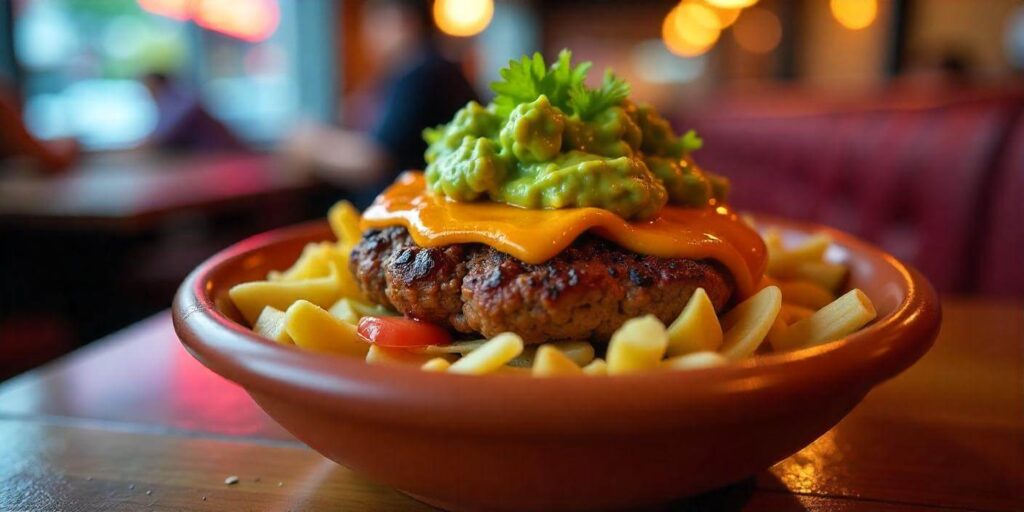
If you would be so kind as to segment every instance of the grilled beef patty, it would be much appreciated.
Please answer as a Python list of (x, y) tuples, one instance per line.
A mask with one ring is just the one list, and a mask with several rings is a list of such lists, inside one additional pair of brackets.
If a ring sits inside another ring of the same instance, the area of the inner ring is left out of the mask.
[(482, 244), (459, 244), (427, 249), (417, 246), (404, 227), (367, 231), (352, 253), (351, 269), (367, 298), (412, 317), (448, 327), (462, 333), (478, 333), (488, 338), (509, 330), (518, 334), (528, 343), (574, 340), (606, 342), (614, 331), (628, 319), (651, 313), (667, 324), (676, 318), (696, 289), (703, 287), (717, 310), (724, 308), (735, 287), (729, 274), (715, 261), (678, 258), (662, 258), (634, 253), (600, 238), (584, 235), (557, 256), (541, 264), (529, 264)]

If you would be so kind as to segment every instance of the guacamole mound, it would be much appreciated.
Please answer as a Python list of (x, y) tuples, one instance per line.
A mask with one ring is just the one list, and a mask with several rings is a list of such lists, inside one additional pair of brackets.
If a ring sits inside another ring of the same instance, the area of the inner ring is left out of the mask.
[(590, 63), (570, 66), (570, 53), (564, 50), (549, 68), (539, 54), (513, 62), (500, 72), (504, 80), (491, 85), (497, 96), (487, 107), (472, 101), (459, 111), (449, 123), (423, 132), (427, 143), (425, 175), (429, 189), (457, 201), (489, 200), (532, 209), (591, 207), (606, 209), (626, 219), (639, 220), (651, 217), (667, 203), (691, 207), (702, 207), (725, 198), (729, 182), (698, 168), (689, 154), (702, 144), (693, 131), (678, 136), (666, 120), (648, 106), (637, 105), (627, 99), (630, 87), (609, 72), (596, 90), (583, 85)]

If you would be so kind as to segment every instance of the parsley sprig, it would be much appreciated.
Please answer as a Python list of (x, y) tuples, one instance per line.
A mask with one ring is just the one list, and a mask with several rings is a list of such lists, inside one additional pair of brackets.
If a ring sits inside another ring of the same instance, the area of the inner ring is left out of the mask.
[(615, 76), (609, 69), (605, 73), (602, 85), (596, 89), (589, 89), (584, 85), (574, 86), (570, 91), (570, 105), (574, 112), (584, 119), (591, 119), (601, 112), (617, 105), (627, 98), (630, 92), (630, 86), (623, 80)]
[(585, 80), (592, 63), (585, 62), (572, 66), (571, 61), (572, 53), (568, 50), (562, 50), (555, 62), (548, 66), (539, 52), (511, 61), (507, 67), (499, 71), (503, 80), (490, 84), (496, 95), (494, 101), (499, 115), (508, 116), (517, 104), (535, 101), (543, 93), (552, 104), (568, 114), (575, 114), (586, 121), (606, 110), (622, 103), (630, 93), (630, 85), (607, 70), (602, 83), (596, 90), (586, 87)]

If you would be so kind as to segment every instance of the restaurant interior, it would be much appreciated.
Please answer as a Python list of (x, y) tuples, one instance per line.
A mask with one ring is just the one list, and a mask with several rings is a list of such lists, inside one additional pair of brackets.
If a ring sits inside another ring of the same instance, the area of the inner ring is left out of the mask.
[[(599, 71), (612, 69), (631, 85), (631, 96), (656, 107), (680, 133), (693, 129), (705, 142), (694, 158), (701, 166), (731, 179), (730, 203), (742, 212), (831, 226), (866, 240), (921, 271), (945, 302), (1002, 307), (1016, 322), (1002, 332), (1020, 384), (1024, 287), (1024, 3), (1017, 0), (437, 0), (6, 0), (0, 11), (0, 382), (44, 370), (140, 321), (166, 314), (178, 287), (195, 266), (228, 245), (268, 230), (319, 219), (341, 198), (362, 208), (403, 170), (424, 167), (422, 130), (445, 122), (469, 100), (488, 101), (503, 65), (537, 51), (552, 60), (564, 48)], [(1019, 388), (1008, 395), (1014, 439), (1022, 439), (1024, 402)], [(1018, 480), (991, 509), (1024, 497)], [(955, 497), (929, 505), (955, 508), (973, 503)], [(977, 366), (964, 379), (983, 379), (987, 369)], [(191, 371), (197, 387), (209, 380)]]
[[(22, 131), (43, 148), (11, 147), (0, 178), (0, 260), (7, 269), (0, 306), (0, 375), (10, 377), (167, 307), (173, 292), (190, 269), (218, 249), (260, 231), (322, 216), (333, 200), (354, 196), (362, 207), (381, 187), (371, 179), (330, 172), (342, 155), (330, 152), (332, 128), (370, 135), (348, 144), (370, 146), (388, 100), (384, 91), (401, 67), (401, 56), (375, 55), (365, 2), (285, 1), (196, 2), (168, 0), (18, 0), (4, 3), (0, 61), (9, 118), (4, 120), (5, 140)], [(922, 270), (943, 294), (1024, 297), (1024, 233), (1019, 228), (1024, 200), (1024, 124), (1020, 73), (1024, 66), (1024, 10), (1016, 0), (829, 2), (765, 0), (743, 10), (703, 5), (673, 10), (672, 2), (632, 2), (627, 9), (612, 1), (480, 2), (454, 2), (437, 18), (438, 50), (460, 67), (478, 97), (487, 98), (497, 70), (510, 59), (536, 51), (551, 55), (566, 47), (599, 69), (613, 68), (631, 83), (635, 95), (663, 110), (677, 127), (695, 129), (708, 142), (698, 155), (701, 164), (733, 179), (733, 203), (743, 210), (826, 223), (876, 243)], [(685, 31), (686, 24), (709, 23), (705, 30)], [(153, 77), (167, 85), (154, 95)], [(372, 170), (393, 176), (400, 168)]]

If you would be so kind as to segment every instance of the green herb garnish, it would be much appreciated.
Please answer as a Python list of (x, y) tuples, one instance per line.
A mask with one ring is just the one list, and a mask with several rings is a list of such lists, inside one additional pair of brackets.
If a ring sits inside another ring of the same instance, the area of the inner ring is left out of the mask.
[(572, 52), (563, 49), (555, 62), (548, 66), (540, 52), (511, 61), (507, 67), (499, 71), (503, 80), (491, 84), (491, 88), (496, 94), (494, 101), (499, 115), (507, 116), (517, 105), (534, 101), (544, 94), (552, 104), (567, 114), (576, 114), (582, 119), (591, 119), (609, 108), (620, 105), (630, 94), (629, 84), (608, 70), (600, 87), (593, 89), (586, 86), (585, 80), (592, 63), (583, 62), (575, 66), (571, 64)]
[(585, 120), (591, 119), (601, 112), (610, 108), (621, 104), (630, 95), (630, 86), (623, 80), (617, 77), (610, 70), (605, 72), (604, 79), (601, 86), (597, 89), (590, 89), (581, 84), (570, 91), (570, 106), (575, 113)]

